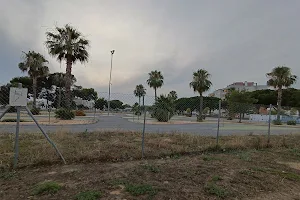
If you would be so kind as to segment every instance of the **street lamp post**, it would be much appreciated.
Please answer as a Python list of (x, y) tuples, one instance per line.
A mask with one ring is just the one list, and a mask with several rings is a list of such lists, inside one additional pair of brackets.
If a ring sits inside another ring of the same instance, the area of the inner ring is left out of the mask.
[(116, 50), (111, 50), (111, 65), (110, 72), (109, 85), (109, 89), (108, 104), (108, 117), (110, 113), (110, 101), (111, 87), (111, 82), (112, 68), (113, 55), (115, 51)]

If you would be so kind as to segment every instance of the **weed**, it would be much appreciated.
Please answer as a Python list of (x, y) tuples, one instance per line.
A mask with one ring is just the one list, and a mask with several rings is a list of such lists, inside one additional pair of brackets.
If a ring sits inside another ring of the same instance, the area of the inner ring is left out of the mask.
[(297, 174), (292, 172), (288, 172), (280, 170), (268, 168), (259, 168), (256, 167), (252, 168), (254, 171), (258, 171), (266, 173), (270, 173), (271, 174), (280, 176), (289, 180), (296, 181), (300, 181), (300, 175)]
[(216, 157), (210, 156), (204, 156), (203, 159), (205, 161), (210, 161), (217, 160), (221, 160), (221, 159)]
[(101, 192), (93, 191), (84, 191), (86, 192), (81, 192), (76, 195), (75, 198), (77, 200), (96, 200), (102, 196), (102, 193)]
[(52, 181), (45, 181), (43, 182), (42, 182), (36, 185), (33, 191), (34, 196), (35, 195), (48, 194), (53, 194), (58, 192), (62, 187), (61, 185), (56, 182)]
[(16, 172), (14, 171), (2, 171), (4, 172), (0, 172), (0, 179), (7, 180), (9, 180), (15, 177), (16, 176)]
[(238, 154), (239, 158), (244, 161), (249, 161), (247, 162), (251, 161), (251, 156), (249, 152), (241, 152), (239, 153)]
[(296, 148), (292, 148), (291, 147), (290, 152), (296, 156), (300, 157), (300, 149)]
[(150, 196), (154, 196), (157, 192), (156, 188), (155, 190), (151, 185), (140, 184), (140, 185), (133, 184), (129, 184), (125, 186), (126, 191), (130, 193), (131, 195), (136, 196), (148, 194)]
[(212, 181), (215, 182), (223, 179), (219, 176), (217, 175), (213, 175), (215, 176), (212, 176)]
[(160, 169), (158, 167), (151, 165), (145, 164), (147, 165), (143, 165), (143, 168), (148, 170), (154, 173), (156, 173), (160, 172)]
[(178, 159), (182, 156), (178, 153), (174, 153), (176, 154), (171, 154), (170, 157), (174, 159)]
[(210, 183), (206, 184), (205, 189), (205, 191), (212, 195), (214, 195), (220, 198), (224, 198), (228, 196), (229, 194), (229, 193), (226, 189), (221, 187), (217, 185), (213, 182), (208, 182)]

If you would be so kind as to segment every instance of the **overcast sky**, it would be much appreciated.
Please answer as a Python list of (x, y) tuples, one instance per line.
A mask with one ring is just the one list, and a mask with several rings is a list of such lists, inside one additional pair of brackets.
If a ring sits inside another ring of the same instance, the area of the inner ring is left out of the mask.
[[(49, 61), (50, 72), (65, 71), (65, 63), (60, 63), (49, 56), (44, 44), (46, 31), (51, 31), (56, 26), (62, 26), (68, 23), (78, 29), (90, 42), (90, 59), (86, 65), (76, 64), (73, 68), (73, 72), (78, 80), (77, 84), (87, 87), (93, 87), (99, 92), (107, 92), (110, 66), (110, 50), (116, 49), (113, 61), (112, 86), (112, 92), (131, 94), (138, 83), (146, 86), (146, 80), (151, 70), (160, 70), (165, 78), (163, 87), (158, 90), (158, 94), (176, 90), (179, 97), (195, 95), (189, 87), (193, 71), (203, 68), (209, 71), (213, 85), (211, 91), (221, 88), (238, 81), (253, 81), (259, 84), (265, 84), (267, 80), (265, 74), (278, 65), (285, 65), (291, 68), (293, 73), (300, 76), (300, 28), (299, 24), (300, 14), (300, 0), (147, 0), (68, 0), (63, 1), (53, 0), (49, 1), (33, 0), (1, 0), (0, 13), (0, 84), (8, 82), (12, 77), (23, 75), (18, 68), (22, 52), (32, 50), (42, 53)], [(147, 95), (154, 95), (154, 91), (147, 86)], [(300, 79), (295, 87), (300, 88)], [(132, 98), (130, 94), (123, 98)]]

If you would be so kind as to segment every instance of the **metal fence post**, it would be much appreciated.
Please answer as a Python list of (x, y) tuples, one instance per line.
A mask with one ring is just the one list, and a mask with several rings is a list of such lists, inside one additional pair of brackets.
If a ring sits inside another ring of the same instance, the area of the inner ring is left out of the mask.
[(143, 97), (143, 101), (144, 115), (143, 127), (142, 136), (142, 158), (144, 158), (144, 144), (145, 130), (146, 116), (146, 111), (145, 104), (144, 95)]
[(269, 107), (269, 113), (268, 128), (268, 141), (267, 141), (269, 145), (270, 141), (270, 136), (271, 122), (271, 116), (272, 104), (270, 104)]
[(220, 125), (221, 111), (221, 100), (219, 100), (219, 108), (218, 117), (217, 132), (217, 147), (219, 144), (219, 131)]

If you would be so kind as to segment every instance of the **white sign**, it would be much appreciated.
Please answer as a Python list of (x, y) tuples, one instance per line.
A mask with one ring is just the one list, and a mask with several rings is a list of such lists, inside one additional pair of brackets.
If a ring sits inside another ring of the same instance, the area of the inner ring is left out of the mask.
[(28, 89), (26, 88), (15, 88), (11, 87), (10, 89), (9, 104), (11, 106), (27, 106), (27, 97)]

